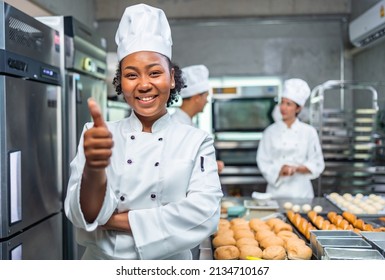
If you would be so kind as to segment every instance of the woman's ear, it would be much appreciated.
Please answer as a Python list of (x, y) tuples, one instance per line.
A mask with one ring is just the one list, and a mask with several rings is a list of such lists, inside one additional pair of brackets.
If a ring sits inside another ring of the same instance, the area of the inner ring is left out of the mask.
[(171, 70), (170, 77), (171, 75), (171, 82), (170, 80), (171, 85), (171, 89), (174, 89), (175, 87), (175, 76), (174, 78), (175, 71), (173, 67)]

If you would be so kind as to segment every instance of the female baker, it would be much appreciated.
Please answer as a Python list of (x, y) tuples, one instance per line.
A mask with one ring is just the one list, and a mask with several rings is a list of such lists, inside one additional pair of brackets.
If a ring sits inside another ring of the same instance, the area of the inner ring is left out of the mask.
[(207, 133), (194, 127), (178, 124), (172, 121), (166, 107), (177, 99), (177, 93), (184, 86), (180, 68), (171, 62), (171, 49), (172, 43), (170, 27), (163, 11), (147, 5), (139, 4), (127, 8), (122, 16), (115, 38), (118, 47), (117, 51), (119, 63), (114, 82), (118, 94), (122, 93), (133, 112), (128, 118), (108, 123), (103, 120), (97, 105), (93, 100), (89, 100), (89, 109), (94, 122), (86, 124), (82, 135), (77, 154), (71, 165), (71, 172), (65, 204), (65, 213), (77, 229), (78, 242), (87, 248), (82, 259), (191, 259), (190, 249), (196, 246), (215, 231), (219, 220), (222, 192), (217, 170), (213, 140)]
[(311, 180), (317, 178), (323, 172), (325, 165), (318, 135), (314, 127), (300, 121), (297, 116), (301, 110), (310, 94), (310, 89), (306, 82), (300, 79), (289, 79), (284, 82), (283, 90), (279, 106), (282, 119), (277, 121), (265, 129), (257, 151), (257, 165), (268, 184), (266, 192), (271, 193), (274, 198), (290, 197), (301, 198), (314, 198), (314, 192)]

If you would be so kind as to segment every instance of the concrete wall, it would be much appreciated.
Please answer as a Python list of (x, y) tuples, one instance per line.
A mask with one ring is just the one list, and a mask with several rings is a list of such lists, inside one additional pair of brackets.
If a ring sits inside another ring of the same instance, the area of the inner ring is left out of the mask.
[[(240, 17), (229, 19), (178, 19), (170, 20), (173, 39), (173, 61), (182, 66), (204, 63), (210, 70), (210, 77), (233, 76), (277, 76), (283, 79), (290, 77), (298, 77), (307, 80), (311, 88), (328, 80), (351, 79), (352, 74), (351, 61), (344, 56), (344, 47), (346, 43), (347, 25), (345, 16), (324, 17), (319, 16), (311, 18), (298, 18), (294, 17), (284, 18), (244, 18)], [(116, 52), (114, 37), (118, 25), (117, 21), (104, 20), (99, 22), (99, 30), (107, 39), (109, 52)], [(339, 105), (334, 95), (325, 101), (326, 105), (334, 107)], [(347, 100), (347, 104), (351, 107), (351, 100)]]

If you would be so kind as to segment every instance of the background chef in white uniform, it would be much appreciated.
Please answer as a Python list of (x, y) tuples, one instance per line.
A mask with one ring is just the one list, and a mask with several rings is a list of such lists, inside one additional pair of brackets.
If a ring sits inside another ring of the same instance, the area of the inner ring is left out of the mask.
[(271, 193), (274, 198), (286, 197), (305, 198), (314, 198), (314, 191), (312, 185), (311, 180), (317, 178), (323, 171), (325, 166), (322, 152), (317, 132), (314, 127), (300, 121), (297, 117), (310, 94), (310, 89), (307, 83), (300, 79), (289, 79), (284, 82), (283, 89), (279, 106), (282, 119), (275, 122), (265, 129), (257, 151), (257, 165), (268, 184), (266, 192)]
[[(204, 65), (192, 65), (182, 68), (182, 72), (183, 78), (185, 82), (185, 87), (181, 89), (180, 94), (182, 98), (182, 103), (180, 107), (176, 108), (175, 112), (172, 115), (172, 119), (184, 124), (196, 126), (193, 122), (193, 117), (199, 113), (203, 112), (204, 108), (208, 102), (208, 98), (210, 89), (211, 89), (209, 81), (209, 72), (208, 68)], [(224, 162), (219, 160), (217, 162), (218, 168), (218, 172), (221, 173), (224, 167)]]
[(220, 202), (223, 195), (218, 174), (212, 137), (202, 130), (172, 121), (166, 107), (177, 99), (177, 94), (184, 85), (180, 68), (171, 62), (172, 41), (170, 28), (166, 16), (162, 10), (143, 4), (127, 7), (122, 17), (115, 38), (118, 48), (119, 63), (114, 82), (118, 94), (123, 94), (125, 100), (134, 111), (129, 117), (115, 122), (105, 122), (95, 101), (89, 99), (89, 109), (94, 121), (85, 125), (76, 156), (71, 163), (71, 172), (65, 204), (65, 213), (77, 229), (77, 241), (86, 248), (83, 259), (192, 259), (190, 248), (196, 246), (217, 230), (220, 214)]

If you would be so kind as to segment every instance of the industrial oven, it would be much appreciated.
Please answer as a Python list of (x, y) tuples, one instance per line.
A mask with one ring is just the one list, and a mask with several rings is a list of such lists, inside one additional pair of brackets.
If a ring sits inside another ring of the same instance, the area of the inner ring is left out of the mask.
[[(93, 97), (99, 104), (101, 108), (103, 116), (106, 120), (107, 94), (107, 85), (106, 81), (107, 73), (107, 51), (106, 40), (100, 36), (94, 29), (87, 26), (71, 16), (51, 16), (47, 17), (37, 17), (38, 20), (59, 31), (62, 35), (59, 42), (60, 54), (60, 67), (63, 81), (62, 96), (63, 116), (62, 114), (63, 137), (63, 199), (65, 199), (66, 189), (70, 174), (69, 164), (75, 156), (80, 137), (85, 123), (92, 121), (88, 108), (87, 101), (88, 97)], [(64, 220), (64, 259), (79, 259), (82, 255), (84, 248), (76, 244), (75, 232), (70, 221), (66, 217)]]

